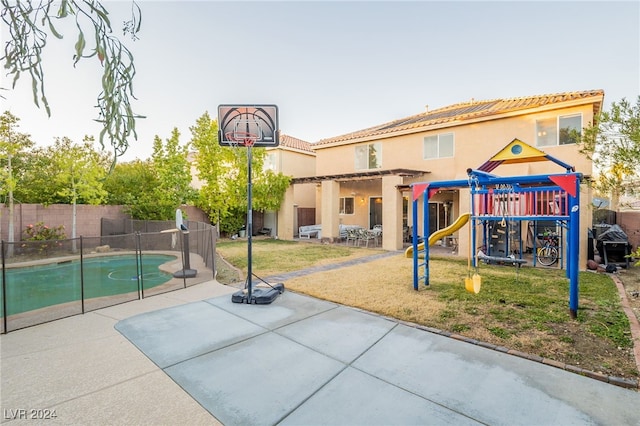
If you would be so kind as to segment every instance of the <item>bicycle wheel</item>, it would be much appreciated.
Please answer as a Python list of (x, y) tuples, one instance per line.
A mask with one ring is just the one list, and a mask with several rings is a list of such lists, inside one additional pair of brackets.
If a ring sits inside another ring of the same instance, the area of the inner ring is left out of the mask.
[(558, 251), (556, 247), (548, 246), (538, 248), (537, 253), (537, 259), (540, 264), (546, 266), (550, 266), (557, 262), (558, 258)]

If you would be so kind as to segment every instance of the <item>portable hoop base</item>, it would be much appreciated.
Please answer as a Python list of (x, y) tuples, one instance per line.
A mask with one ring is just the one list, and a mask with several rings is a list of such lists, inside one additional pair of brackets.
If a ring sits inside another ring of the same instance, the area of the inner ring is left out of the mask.
[(284, 292), (284, 283), (278, 283), (269, 288), (264, 288), (260, 287), (254, 288), (250, 296), (247, 289), (241, 290), (232, 294), (232, 302), (235, 303), (258, 304), (271, 304), (280, 294)]

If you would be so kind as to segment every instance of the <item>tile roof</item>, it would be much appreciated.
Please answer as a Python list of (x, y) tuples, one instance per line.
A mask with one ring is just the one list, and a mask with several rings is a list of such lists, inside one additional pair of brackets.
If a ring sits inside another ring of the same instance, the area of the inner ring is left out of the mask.
[[(307, 152), (311, 154), (315, 154), (311, 143), (302, 140), (285, 134), (280, 134), (279, 139), (279, 148), (289, 149)], [(277, 149), (276, 147), (272, 149)]]
[(502, 114), (550, 105), (593, 98), (600, 98), (595, 100), (591, 99), (590, 102), (594, 102), (594, 113), (598, 113), (604, 96), (604, 90), (589, 90), (591, 91), (570, 92), (503, 99), (499, 99), (479, 101), (473, 100), (448, 106), (431, 111), (426, 111), (418, 114), (347, 134), (321, 140), (313, 144), (315, 148), (324, 145), (348, 141), (356, 139), (382, 137), (397, 132), (423, 131), (427, 127), (455, 122), (486, 118)]

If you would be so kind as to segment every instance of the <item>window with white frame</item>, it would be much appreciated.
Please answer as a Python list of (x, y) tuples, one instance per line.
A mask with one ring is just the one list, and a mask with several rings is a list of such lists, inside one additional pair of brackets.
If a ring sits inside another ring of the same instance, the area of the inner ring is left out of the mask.
[(277, 157), (275, 152), (267, 152), (264, 161), (263, 169), (266, 171), (266, 170), (277, 171), (276, 168), (276, 159)]
[(578, 143), (581, 134), (582, 124), (582, 114), (567, 115), (549, 118), (536, 121), (536, 145), (540, 147), (573, 144)]
[(454, 133), (444, 133), (442, 134), (428, 136), (424, 138), (423, 147), (423, 158), (427, 159), (446, 158), (454, 156)]
[(340, 214), (354, 214), (354, 198), (352, 197), (341, 197), (340, 200)]
[(378, 169), (382, 167), (382, 156), (381, 143), (379, 142), (363, 145), (355, 146), (355, 169), (359, 170)]

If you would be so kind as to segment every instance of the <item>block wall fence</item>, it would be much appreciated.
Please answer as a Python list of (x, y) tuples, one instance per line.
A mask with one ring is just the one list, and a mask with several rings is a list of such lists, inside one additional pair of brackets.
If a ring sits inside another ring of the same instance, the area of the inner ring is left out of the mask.
[[(64, 226), (66, 238), (72, 238), (73, 205), (57, 204), (45, 206), (40, 204), (16, 204), (14, 208), (14, 240), (19, 242), (26, 226), (41, 222), (50, 227)], [(129, 219), (128, 215), (123, 212), (123, 206), (108, 206), (76, 205), (76, 236), (101, 236), (101, 218), (118, 219)], [(201, 210), (192, 206), (183, 206), (184, 220), (209, 223), (207, 215)], [(9, 207), (3, 204), (0, 208), (0, 239), (8, 242), (9, 226)]]
[(617, 212), (617, 223), (623, 230), (627, 235), (629, 243), (631, 244), (634, 250), (640, 246), (640, 212), (632, 211), (634, 212), (626, 211), (622, 212)]

